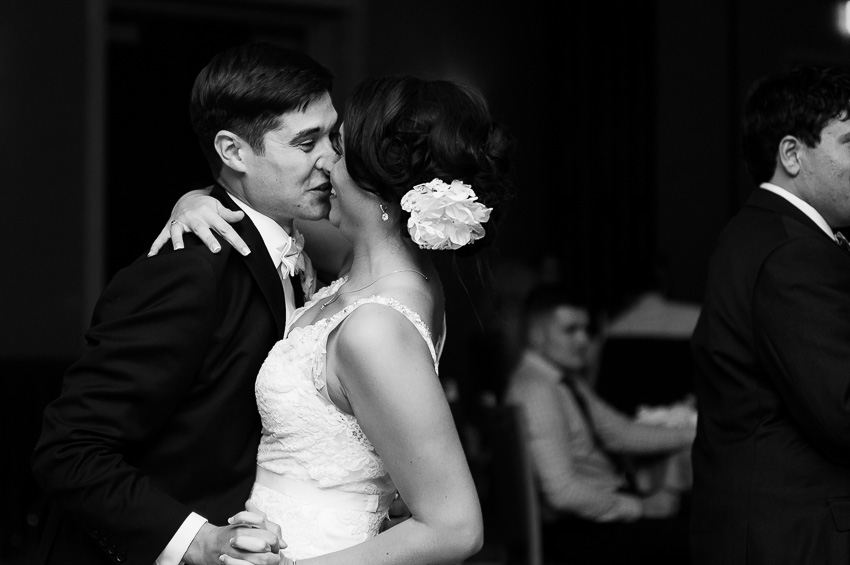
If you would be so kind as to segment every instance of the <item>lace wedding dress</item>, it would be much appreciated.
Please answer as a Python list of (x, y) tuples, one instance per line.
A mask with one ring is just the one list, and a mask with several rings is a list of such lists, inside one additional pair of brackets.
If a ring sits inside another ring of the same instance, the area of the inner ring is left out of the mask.
[(330, 400), (325, 385), (324, 369), (328, 336), (350, 313), (363, 304), (380, 304), (394, 309), (412, 322), (428, 345), (436, 368), (442, 343), (434, 346), (429, 329), (416, 313), (396, 300), (376, 295), (358, 300), (334, 315), (302, 328), (292, 326), (304, 311), (317, 301), (330, 297), (348, 278), (342, 278), (318, 292), (309, 303), (295, 312), (288, 324), (283, 339), (275, 344), (261, 368), (255, 385), (257, 402), (263, 425), (263, 434), (258, 452), (258, 473), (250, 499), (273, 521), (281, 526), (283, 539), (289, 546), (282, 552), (289, 558), (300, 559), (337, 551), (362, 542), (378, 533), (396, 490), (381, 460), (354, 417), (339, 410)]

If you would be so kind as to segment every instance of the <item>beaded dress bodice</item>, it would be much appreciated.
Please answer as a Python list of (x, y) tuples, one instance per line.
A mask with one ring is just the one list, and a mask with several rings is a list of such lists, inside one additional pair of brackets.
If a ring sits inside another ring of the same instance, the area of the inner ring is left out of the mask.
[[(329, 398), (324, 375), (328, 335), (354, 310), (364, 304), (381, 304), (396, 310), (412, 322), (428, 345), (436, 370), (441, 343), (435, 348), (428, 327), (414, 311), (394, 299), (376, 295), (360, 299), (331, 316), (303, 327), (294, 326), (301, 314), (317, 301), (327, 299), (348, 279), (342, 278), (318, 292), (308, 304), (296, 311), (287, 325), (283, 339), (274, 345), (258, 374), (255, 389), (263, 430), (257, 460), (260, 472), (251, 499), (275, 522), (281, 526), (284, 538), (289, 546), (284, 552), (291, 557), (304, 558), (344, 548), (377, 534), (396, 489), (379, 456), (353, 416), (340, 410)], [(273, 483), (260, 481), (260, 476), (273, 476)], [(284, 488), (274, 488), (279, 481), (284, 481)]]

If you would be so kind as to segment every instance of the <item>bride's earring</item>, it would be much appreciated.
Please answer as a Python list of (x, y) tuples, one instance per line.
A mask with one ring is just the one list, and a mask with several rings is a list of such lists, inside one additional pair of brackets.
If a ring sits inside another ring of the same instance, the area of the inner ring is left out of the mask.
[(379, 207), (382, 213), (381, 217), (382, 221), (388, 221), (389, 217), (388, 213), (384, 205), (379, 203)]

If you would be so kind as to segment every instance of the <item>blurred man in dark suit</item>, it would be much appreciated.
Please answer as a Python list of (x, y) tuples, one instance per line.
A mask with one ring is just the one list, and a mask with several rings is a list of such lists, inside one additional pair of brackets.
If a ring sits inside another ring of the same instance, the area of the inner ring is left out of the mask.
[(723, 232), (711, 262), (705, 302), (692, 342), (697, 369), (695, 382), (699, 414), (698, 432), (693, 450), (694, 484), (692, 527), (693, 563), (722, 565), (850, 564), (850, 257), (844, 237), (833, 230), (850, 224), (850, 68), (802, 68), (758, 82), (745, 105), (743, 127), (744, 155), (755, 182), (761, 185)]

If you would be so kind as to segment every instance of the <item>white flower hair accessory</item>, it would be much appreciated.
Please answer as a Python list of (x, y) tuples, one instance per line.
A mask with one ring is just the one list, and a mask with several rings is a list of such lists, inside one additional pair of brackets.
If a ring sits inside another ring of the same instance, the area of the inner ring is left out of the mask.
[(485, 231), (482, 224), (489, 220), (492, 209), (476, 201), (477, 197), (470, 185), (454, 180), (450, 185), (436, 177), (432, 182), (416, 185), (401, 198), (401, 208), (411, 214), (407, 225), (411, 239), (423, 249), (454, 250), (484, 237)]

